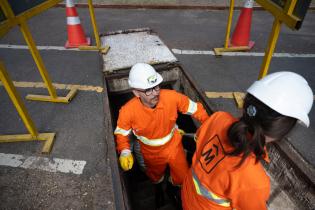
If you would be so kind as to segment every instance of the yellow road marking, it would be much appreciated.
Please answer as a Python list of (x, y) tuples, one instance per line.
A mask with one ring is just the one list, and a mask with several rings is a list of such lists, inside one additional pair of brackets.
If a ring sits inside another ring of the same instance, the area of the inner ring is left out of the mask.
[(240, 92), (233, 92), (233, 95), (238, 108), (243, 108), (244, 102), (244, 100), (245, 94)]
[[(240, 92), (212, 92), (206, 91), (205, 93), (208, 98), (228, 98), (232, 99), (236, 97), (233, 96), (236, 95), (243, 97), (241, 98), (244, 98), (246, 93)], [(314, 101), (315, 99), (315, 94), (314, 96)]]
[(243, 100), (245, 96), (245, 93), (241, 92), (205, 92), (206, 96), (209, 98), (223, 98), (234, 99), (238, 108), (242, 108), (243, 106)]
[[(245, 96), (245, 93), (241, 92), (207, 92), (209, 91), (205, 92), (205, 93), (208, 98), (221, 98), (234, 99), (238, 108), (242, 108), (243, 106), (243, 100)], [(315, 99), (315, 94), (314, 96), (314, 101)]]
[[(94, 91), (99, 93), (103, 92), (103, 88), (99, 86), (81, 85), (71, 84), (67, 84), (53, 83), (53, 86), (57, 89), (64, 89), (69, 90), (73, 88), (77, 88), (78, 90), (85, 91)], [(45, 84), (42, 82), (21, 82), (13, 81), (13, 83), (15, 87), (24, 88), (46, 88)], [(3, 86), (2, 82), (0, 82), (0, 85)]]
[(209, 98), (229, 98), (233, 99), (235, 94), (236, 95), (243, 97), (245, 96), (245, 93), (241, 92), (205, 92), (206, 96)]

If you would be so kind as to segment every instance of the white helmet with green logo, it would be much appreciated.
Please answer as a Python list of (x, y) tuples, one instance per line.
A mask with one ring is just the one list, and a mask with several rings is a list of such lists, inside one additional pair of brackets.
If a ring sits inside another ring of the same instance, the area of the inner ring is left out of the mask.
[(311, 89), (307, 82), (303, 77), (298, 74), (291, 72), (286, 72), (284, 71), (270, 74), (260, 80), (255, 82), (248, 88), (247, 92), (251, 94), (268, 106), (279, 113), (283, 115), (292, 117), (297, 119), (301, 122), (307, 127), (309, 126), (309, 119), (308, 115), (312, 107), (314, 97)]
[(155, 70), (151, 65), (144, 63), (138, 63), (134, 65), (133, 65), (129, 73), (129, 77), (128, 82), (129, 86), (133, 88), (143, 89), (147, 89), (151, 88), (160, 84), (163, 80), (162, 76), (158, 73)]

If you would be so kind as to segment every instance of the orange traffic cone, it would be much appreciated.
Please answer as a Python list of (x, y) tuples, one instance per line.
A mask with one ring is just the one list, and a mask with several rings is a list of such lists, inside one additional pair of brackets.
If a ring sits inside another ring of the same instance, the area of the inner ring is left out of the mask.
[(80, 20), (74, 4), (72, 0), (66, 0), (66, 10), (67, 22), (68, 40), (65, 45), (65, 48), (75, 48), (79, 46), (85, 45), (90, 45), (91, 43), (90, 38), (86, 37), (80, 22)]
[(251, 21), (252, 17), (253, 5), (254, 1), (252, 0), (247, 0), (245, 3), (244, 7), (241, 11), (235, 30), (232, 36), (231, 43), (232, 46), (246, 46), (250, 49), (254, 46), (254, 42), (249, 40), (250, 38)]

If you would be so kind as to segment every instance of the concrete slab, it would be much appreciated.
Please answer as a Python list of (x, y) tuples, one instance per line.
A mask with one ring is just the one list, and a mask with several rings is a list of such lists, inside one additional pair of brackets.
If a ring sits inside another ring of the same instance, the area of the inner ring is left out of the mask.
[(132, 29), (128, 30), (110, 33), (101, 37), (102, 43), (103, 46), (108, 45), (110, 46), (110, 51), (105, 55), (103, 55), (104, 65), (103, 72), (112, 72), (121, 69), (131, 68), (130, 67), (137, 63), (147, 63), (151, 64), (172, 63), (177, 61), (177, 60), (169, 49), (165, 45), (160, 38), (156, 35), (151, 33), (149, 29)]

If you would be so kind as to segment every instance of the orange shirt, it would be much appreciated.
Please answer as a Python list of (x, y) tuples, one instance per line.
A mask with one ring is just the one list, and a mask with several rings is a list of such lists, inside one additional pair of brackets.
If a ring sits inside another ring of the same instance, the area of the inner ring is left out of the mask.
[[(227, 131), (231, 124), (237, 120), (229, 114), (224, 112), (216, 112), (207, 119), (197, 131), (197, 145), (195, 154), (193, 158), (192, 168), (190, 170), (184, 181), (182, 192), (183, 205), (184, 209), (194, 210), (211, 209), (217, 210), (224, 209), (249, 210), (256, 210), (267, 209), (266, 204), (269, 196), (270, 188), (270, 180), (261, 163), (257, 162), (254, 154), (250, 154), (239, 168), (235, 168), (242, 157), (226, 156), (223, 151), (230, 151), (234, 148), (230, 144), (227, 137)], [(196, 184), (193, 180), (193, 173), (203, 188), (221, 198), (226, 199), (230, 202), (230, 207), (223, 207), (214, 202), (197, 192)]]
[[(143, 105), (139, 98), (135, 97), (126, 103), (120, 110), (115, 132), (118, 152), (124, 149), (130, 148), (128, 135), (132, 132), (139, 136), (143, 136), (149, 139), (160, 139), (170, 134), (176, 123), (179, 111), (184, 114), (189, 114), (201, 122), (205, 121), (208, 117), (208, 115), (201, 103), (192, 102), (188, 97), (173, 90), (161, 89), (159, 101), (156, 107), (152, 109)], [(142, 148), (147, 145), (141, 144)]]

